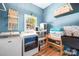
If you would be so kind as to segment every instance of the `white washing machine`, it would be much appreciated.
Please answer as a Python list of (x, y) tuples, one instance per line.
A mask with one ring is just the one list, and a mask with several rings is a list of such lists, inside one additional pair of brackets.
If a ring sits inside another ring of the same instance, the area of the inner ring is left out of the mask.
[(21, 36), (23, 40), (22, 39), (23, 43), (22, 47), (23, 45), (23, 51), (22, 55), (25, 56), (31, 56), (37, 53), (38, 53), (38, 35), (37, 37), (36, 33), (25, 33), (21, 35)]

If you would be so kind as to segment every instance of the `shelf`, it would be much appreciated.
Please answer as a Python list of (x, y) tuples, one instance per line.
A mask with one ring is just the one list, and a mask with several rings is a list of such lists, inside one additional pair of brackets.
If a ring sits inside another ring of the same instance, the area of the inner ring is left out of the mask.
[(45, 40), (47, 38), (45, 37), (39, 37), (38, 40), (40, 41), (41, 40)]
[(38, 30), (40, 31), (35, 31), (38, 32), (47, 32), (47, 30)]
[(18, 22), (13, 20), (9, 20), (8, 23), (13, 23), (11, 24), (18, 23)]
[(7, 16), (10, 18), (18, 18), (20, 17), (9, 15)]
[(8, 30), (12, 31), (13, 30), (17, 30), (18, 28), (18, 16), (17, 11), (13, 9), (9, 9), (8, 12)]
[(47, 42), (54, 45), (55, 46), (62, 47), (62, 46), (55, 43), (49, 42)]

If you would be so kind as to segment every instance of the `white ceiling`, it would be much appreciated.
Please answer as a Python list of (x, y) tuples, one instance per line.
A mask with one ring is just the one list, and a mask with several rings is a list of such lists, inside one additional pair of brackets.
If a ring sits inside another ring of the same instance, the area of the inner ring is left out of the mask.
[(47, 7), (51, 4), (53, 3), (31, 3), (43, 9)]

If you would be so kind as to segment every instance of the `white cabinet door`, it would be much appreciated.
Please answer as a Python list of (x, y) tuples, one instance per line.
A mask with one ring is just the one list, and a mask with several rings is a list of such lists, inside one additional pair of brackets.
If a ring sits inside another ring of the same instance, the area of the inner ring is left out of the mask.
[(0, 57), (1, 55), (4, 56), (20, 56), (22, 51), (22, 42), (20, 38), (18, 37), (10, 37), (8, 38), (4, 38), (0, 39)]

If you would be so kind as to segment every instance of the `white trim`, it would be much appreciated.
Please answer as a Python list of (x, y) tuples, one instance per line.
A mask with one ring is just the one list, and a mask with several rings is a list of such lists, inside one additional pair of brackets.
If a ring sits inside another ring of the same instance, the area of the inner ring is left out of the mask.
[(6, 11), (6, 8), (3, 2), (2, 5), (4, 9), (0, 9), (2, 11)]

